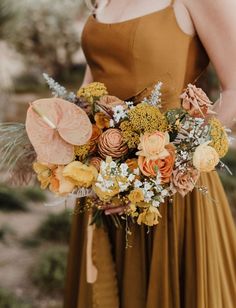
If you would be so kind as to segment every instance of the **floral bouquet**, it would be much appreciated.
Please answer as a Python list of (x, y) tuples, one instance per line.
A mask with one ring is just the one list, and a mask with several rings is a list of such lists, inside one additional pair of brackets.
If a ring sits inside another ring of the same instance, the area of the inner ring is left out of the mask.
[[(31, 148), (31, 153), (35, 152), (34, 160), (30, 161), (43, 190), (47, 188), (54, 193), (60, 196), (68, 196), (74, 193), (78, 198), (87, 196), (81, 204), (81, 210), (92, 210), (95, 219), (102, 216), (104, 203), (116, 207), (123, 204), (125, 209), (124, 215), (135, 223), (151, 226), (158, 224), (160, 216), (159, 206), (166, 201), (171, 201), (173, 196), (178, 193), (184, 196), (195, 188), (204, 194), (208, 194), (207, 187), (198, 187), (197, 182), (201, 172), (211, 172), (219, 163), (223, 165), (220, 159), (227, 153), (229, 143), (226, 131), (212, 110), (213, 104), (202, 90), (193, 85), (189, 84), (181, 96), (181, 108), (172, 109), (162, 112), (161, 99), (161, 81), (155, 86), (150, 96), (136, 105), (131, 101), (124, 101), (109, 95), (104, 84), (95, 82), (81, 88), (76, 95), (68, 92), (52, 79), (45, 74), (44, 76), (53, 91), (54, 98), (38, 100), (30, 104), (27, 114), (25, 128)], [(116, 223), (121, 216), (111, 215)]]

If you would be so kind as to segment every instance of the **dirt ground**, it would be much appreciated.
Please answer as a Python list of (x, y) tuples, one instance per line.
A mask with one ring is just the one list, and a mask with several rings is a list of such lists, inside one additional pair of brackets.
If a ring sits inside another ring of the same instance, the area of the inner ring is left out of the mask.
[(45, 251), (53, 246), (45, 243), (36, 248), (31, 248), (25, 247), (22, 243), (23, 240), (31, 236), (43, 220), (47, 217), (49, 213), (57, 213), (63, 210), (63, 206), (51, 207), (46, 207), (42, 204), (29, 204), (30, 211), (19, 213), (14, 212), (10, 213), (0, 213), (0, 227), (6, 227), (8, 231), (4, 240), (0, 242), (0, 272), (1, 274), (0, 287), (9, 290), (25, 300), (28, 299), (37, 308), (58, 308), (62, 307), (62, 296), (56, 298), (52, 297), (42, 296), (37, 288), (32, 283), (29, 274), (32, 266), (41, 252)]

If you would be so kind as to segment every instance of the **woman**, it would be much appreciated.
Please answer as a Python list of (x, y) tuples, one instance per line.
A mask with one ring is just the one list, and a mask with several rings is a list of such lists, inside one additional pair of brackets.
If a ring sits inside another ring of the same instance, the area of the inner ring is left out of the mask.
[[(108, 217), (105, 230), (95, 229), (91, 238), (91, 232), (87, 232), (88, 219), (86, 214), (74, 217), (71, 240), (65, 301), (65, 308), (117, 308), (173, 308), (188, 307), (203, 308), (233, 308), (235, 304), (235, 270), (236, 250), (234, 225), (224, 191), (216, 172), (201, 175), (198, 185), (204, 185), (209, 189), (210, 199), (195, 190), (184, 198), (179, 195), (175, 196), (172, 204), (163, 204), (160, 208), (162, 219), (157, 227), (153, 227), (148, 235), (145, 227), (133, 225), (130, 240), (132, 247), (125, 250), (125, 229), (117, 229), (110, 223)], [(164, 109), (176, 107), (180, 104), (179, 95), (188, 83), (195, 83), (207, 66), (210, 58), (217, 71), (222, 87), (222, 99), (216, 106), (220, 120), (228, 127), (233, 125), (236, 114), (236, 63), (235, 59), (236, 49), (236, 0), (120, 0), (103, 1), (99, 0), (97, 11), (89, 17), (83, 32), (82, 43), (88, 64), (84, 80), (84, 84), (94, 81), (104, 82), (110, 94), (125, 99), (134, 99), (139, 100), (149, 94), (154, 84), (158, 81), (164, 82), (162, 102)], [(112, 210), (109, 206), (105, 209), (106, 216), (114, 212), (122, 212), (122, 206)], [(217, 200), (217, 204), (209, 199)]]

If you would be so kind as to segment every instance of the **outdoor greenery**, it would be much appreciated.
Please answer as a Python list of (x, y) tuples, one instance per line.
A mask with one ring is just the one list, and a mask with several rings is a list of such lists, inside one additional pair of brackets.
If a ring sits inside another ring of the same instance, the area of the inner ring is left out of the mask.
[(47, 217), (45, 221), (43, 221), (39, 228), (36, 232), (36, 237), (37, 237), (42, 240), (44, 240), (56, 242), (68, 243), (70, 231), (71, 223), (71, 212), (67, 210), (64, 211), (58, 214), (51, 214)]
[(73, 66), (72, 61), (74, 53), (80, 48), (80, 35), (78, 25), (76, 21), (81, 9), (80, 1), (54, 0), (55, 1), (41, 0), (19, 0), (18, 4), (14, 2), (14, 6), (9, 6), (16, 17), (9, 23), (8, 30), (9, 42), (15, 47), (18, 52), (24, 55), (29, 69), (38, 75), (44, 71), (58, 78), (62, 75), (69, 74), (70, 70)]
[(54, 247), (42, 254), (32, 270), (32, 279), (35, 284), (44, 292), (52, 292), (59, 293), (63, 290), (65, 277), (66, 267), (67, 253), (67, 249), (64, 247)]
[(8, 186), (4, 184), (0, 184), (0, 210), (5, 211), (26, 211), (28, 210), (27, 203), (30, 201), (37, 202), (41, 202), (46, 200), (46, 198), (44, 192), (40, 190), (40, 189), (36, 187), (16, 188)]
[(34, 307), (29, 304), (24, 303), (22, 300), (17, 297), (12, 293), (6, 290), (2, 289), (0, 289), (0, 307), (3, 308), (32, 308)]

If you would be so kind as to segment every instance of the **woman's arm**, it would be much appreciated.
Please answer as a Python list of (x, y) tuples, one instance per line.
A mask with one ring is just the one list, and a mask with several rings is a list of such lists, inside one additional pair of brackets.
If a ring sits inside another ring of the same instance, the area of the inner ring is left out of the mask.
[(94, 81), (93, 80), (93, 79), (91, 71), (89, 66), (87, 65), (86, 64), (86, 69), (83, 81), (81, 87), (86, 85)]
[(215, 68), (221, 84), (222, 92), (221, 103), (219, 99), (215, 107), (219, 118), (227, 127), (232, 127), (235, 122), (236, 116), (236, 0), (183, 0), (183, 1), (191, 16), (197, 32), (209, 56), (209, 57)]

